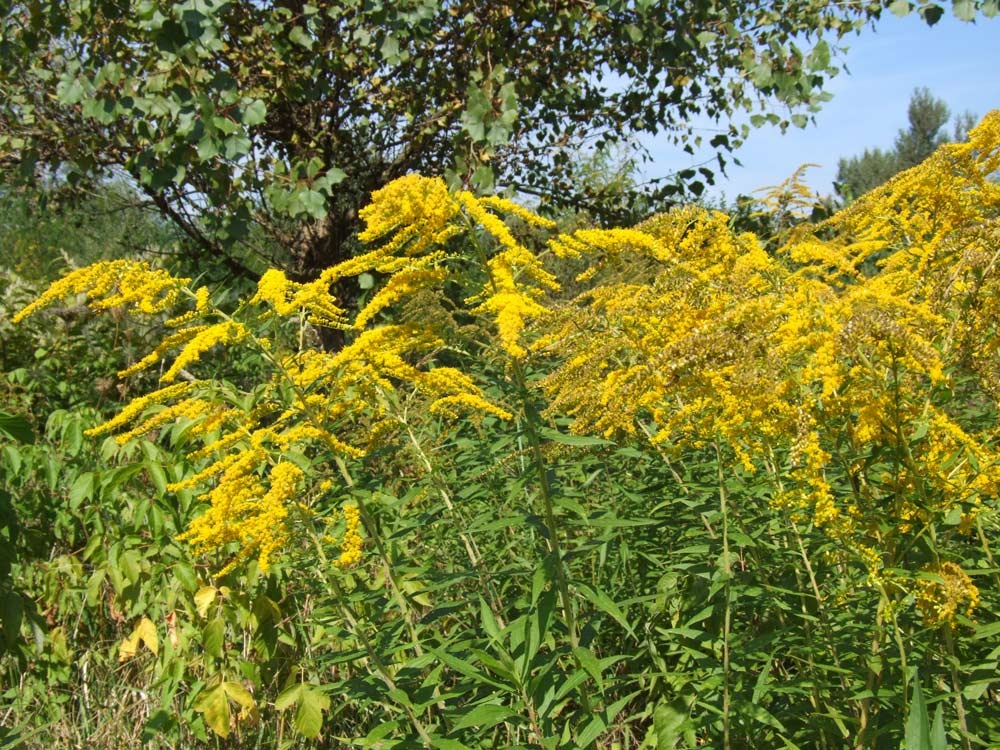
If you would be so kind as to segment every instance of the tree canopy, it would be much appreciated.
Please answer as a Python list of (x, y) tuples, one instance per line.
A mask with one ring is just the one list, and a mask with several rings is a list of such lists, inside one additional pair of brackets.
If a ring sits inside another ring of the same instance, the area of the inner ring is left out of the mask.
[[(638, 134), (657, 134), (690, 151), (703, 144), (695, 118), (711, 117), (720, 124), (709, 143), (715, 161), (649, 188), (660, 199), (684, 185), (698, 193), (747, 134), (732, 118), (750, 112), (754, 124), (804, 125), (824, 98), (824, 83), (839, 71), (837, 42), (882, 15), (881, 3), (790, 0), (780, 3), (634, 0), (393, 0), (235, 2), (227, 0), (88, 0), (60, 3), (4, 1), (0, 35), (0, 163), (28, 178), (54, 175), (73, 183), (111, 172), (128, 174), (156, 207), (191, 236), (198, 251), (222, 257), (236, 270), (262, 268), (254, 252), (304, 278), (351, 254), (358, 212), (373, 190), (408, 172), (447, 176), (453, 184), (521, 191), (548, 203), (600, 208), (600, 195), (575, 178), (580, 150), (624, 141)], [(938, 4), (897, 2), (885, 6), (900, 15), (917, 10), (931, 24), (944, 12)], [(964, 19), (996, 14), (996, 1), (954, 3), (955, 14)]]
[(964, 142), (968, 130), (975, 124), (975, 117), (967, 111), (956, 118), (954, 137), (950, 138), (943, 130), (952, 114), (944, 101), (935, 97), (927, 88), (917, 88), (911, 97), (907, 110), (908, 127), (899, 130), (892, 149), (888, 150), (866, 148), (861, 155), (839, 160), (835, 189), (841, 200), (849, 202), (887, 181), (899, 172), (918, 165), (931, 155), (938, 147), (952, 140)]

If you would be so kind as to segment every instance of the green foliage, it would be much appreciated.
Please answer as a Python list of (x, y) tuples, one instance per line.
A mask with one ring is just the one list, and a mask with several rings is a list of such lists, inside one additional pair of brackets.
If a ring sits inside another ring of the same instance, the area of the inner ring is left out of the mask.
[(90, 186), (91, 190), (75, 192), (49, 185), (19, 187), (9, 181), (0, 187), (0, 243), (5, 247), (0, 266), (32, 282), (47, 282), (59, 276), (70, 264), (85, 265), (104, 259), (129, 255), (143, 255), (151, 251), (179, 253), (177, 232), (155, 212), (138, 205), (138, 195), (124, 184), (113, 182)]
[[(824, 99), (823, 86), (838, 71), (836, 42), (882, 14), (882, 5), (803, 0), (779, 7), (700, 0), (578, 3), (411, 0), (389, 3), (352, 0), (330, 4), (196, 0), (166, 5), (148, 0), (89, 0), (73, 3), (5, 3), (0, 28), (0, 153), (5, 167), (27, 178), (55, 176), (78, 185), (110, 169), (128, 174), (154, 206), (195, 242), (202, 256), (220, 259), (232, 270), (260, 271), (253, 255), (233, 249), (247, 244), (303, 278), (353, 253), (358, 212), (372, 190), (408, 172), (450, 175), (453, 183), (537, 193), (551, 204), (602, 208), (583, 190), (575, 156), (584, 145), (628, 144), (634, 135), (662, 133), (680, 148), (693, 150), (702, 140), (691, 124), (702, 114), (727, 123), (739, 112), (751, 112), (753, 124), (802, 125)], [(718, 167), (748, 133), (731, 124), (707, 144), (718, 153)], [(918, 12), (932, 25), (944, 11), (937, 3), (891, 3), (893, 13)], [(964, 19), (995, 11), (993, 0), (955, 4), (954, 13)], [(715, 168), (680, 172), (678, 181), (698, 192)], [(673, 182), (651, 191), (659, 199), (679, 189)]]

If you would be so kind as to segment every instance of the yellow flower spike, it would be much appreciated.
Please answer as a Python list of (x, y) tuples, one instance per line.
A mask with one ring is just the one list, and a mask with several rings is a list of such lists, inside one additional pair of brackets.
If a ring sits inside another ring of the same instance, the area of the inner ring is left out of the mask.
[(340, 555), (334, 564), (343, 568), (354, 565), (361, 560), (363, 540), (359, 532), (361, 525), (361, 518), (360, 509), (354, 505), (347, 505), (343, 510), (345, 521), (345, 532), (340, 545)]
[(332, 327), (345, 327), (345, 310), (337, 305), (335, 299), (329, 292), (331, 281), (324, 277), (304, 284), (290, 281), (282, 271), (270, 268), (258, 282), (258, 289), (250, 303), (269, 305), (279, 316), (286, 317), (296, 315), (303, 310), (314, 324)]
[(498, 210), (517, 217), (529, 225), (545, 229), (551, 230), (556, 228), (556, 222), (542, 217), (535, 213), (510, 200), (495, 196), (489, 196), (478, 199), (481, 205)]
[(161, 377), (161, 381), (167, 383), (172, 382), (183, 369), (199, 360), (203, 354), (214, 346), (238, 343), (252, 336), (251, 332), (243, 324), (229, 321), (225, 321), (201, 329), (187, 342), (175, 359), (171, 366)]
[(118, 372), (118, 378), (125, 378), (142, 371), (162, 360), (163, 356), (170, 350), (187, 343), (196, 336), (207, 329), (208, 325), (187, 327), (166, 337), (155, 349), (133, 365)]
[(415, 291), (440, 284), (447, 276), (447, 270), (443, 268), (422, 268), (418, 266), (411, 269), (397, 271), (382, 288), (369, 301), (356, 317), (354, 323), (355, 328), (364, 328), (381, 311), (412, 295)]
[[(397, 179), (372, 194), (372, 202), (358, 213), (367, 226), (358, 237), (365, 243), (389, 237), (387, 248), (367, 255), (368, 261), (405, 249), (407, 255), (416, 256), (431, 247), (457, 216), (459, 207), (443, 180), (411, 174)], [(363, 264), (349, 261), (336, 272), (341, 277), (356, 274), (368, 269)]]
[(15, 324), (22, 321), (29, 315), (73, 294), (85, 294), (92, 309), (106, 309), (119, 306), (124, 306), (146, 314), (153, 314), (168, 309), (176, 303), (183, 288), (190, 283), (190, 279), (173, 277), (165, 271), (154, 269), (144, 262), (128, 260), (116, 260), (100, 262), (71, 272), (51, 285), (39, 298), (14, 315), (12, 320)]
[(162, 388), (135, 399), (128, 404), (116, 416), (100, 425), (85, 431), (85, 435), (92, 438), (115, 430), (140, 416), (146, 409), (155, 404), (162, 404), (187, 393), (202, 383), (196, 381), (176, 384)]

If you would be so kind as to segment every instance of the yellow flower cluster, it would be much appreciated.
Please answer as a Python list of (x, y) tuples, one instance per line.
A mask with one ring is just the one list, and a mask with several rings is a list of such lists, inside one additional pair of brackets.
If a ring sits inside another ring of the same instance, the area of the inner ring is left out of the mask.
[(360, 509), (355, 505), (348, 505), (343, 510), (345, 521), (345, 532), (340, 544), (340, 554), (335, 563), (338, 567), (348, 567), (354, 565), (360, 561), (362, 556), (362, 538), (359, 532), (361, 525), (361, 516)]
[(289, 535), (288, 516), (297, 494), (297, 487), (304, 476), (300, 468), (289, 462), (280, 462), (271, 468), (268, 477), (270, 486), (265, 489), (255, 472), (258, 464), (266, 458), (264, 451), (258, 449), (241, 454), (225, 468), (218, 484), (209, 494), (210, 506), (205, 513), (193, 521), (189, 527), (179, 538), (190, 542), (203, 551), (215, 550), (236, 541), (240, 548), (239, 554), (217, 574), (221, 576), (233, 569), (240, 561), (255, 553), (261, 569), (266, 572), (275, 553), (285, 544)]
[[(66, 294), (85, 293), (91, 305), (159, 314), (182, 301), (195, 305), (169, 321), (176, 330), (123, 375), (149, 368), (177, 350), (158, 390), (133, 402), (92, 435), (131, 426), (118, 437), (126, 440), (181, 418), (194, 420), (204, 445), (189, 455), (206, 463), (174, 489), (202, 487), (210, 507), (184, 535), (202, 550), (238, 544), (238, 560), (255, 553), (265, 569), (287, 539), (303, 472), (284, 457), (290, 450), (337, 460), (362, 457), (381, 442), (400, 418), (397, 405), (414, 397), (429, 415), (512, 417), (465, 372), (440, 361), (439, 352), (459, 356), (458, 331), (479, 313), (486, 316), (508, 358), (549, 355), (555, 363), (541, 382), (551, 418), (569, 416), (576, 433), (649, 438), (666, 455), (714, 445), (746, 471), (765, 472), (774, 479), (773, 503), (825, 532), (864, 565), (876, 583), (900, 540), (949, 515), (951, 533), (961, 533), (1000, 489), (1000, 462), (994, 425), (969, 424), (947, 404), (955, 389), (965, 388), (978, 399), (1000, 399), (1000, 186), (988, 178), (1000, 165), (1000, 112), (993, 112), (972, 132), (969, 143), (949, 146), (818, 226), (804, 225), (780, 234), (780, 247), (771, 255), (754, 235), (734, 232), (725, 214), (695, 206), (674, 209), (631, 229), (583, 230), (553, 237), (539, 254), (512, 227), (552, 230), (554, 224), (505, 199), (449, 191), (442, 180), (408, 175), (375, 192), (361, 215), (371, 250), (323, 271), (315, 281), (298, 284), (276, 270), (265, 273), (239, 321), (213, 308), (209, 293), (138, 262), (115, 261), (72, 273), (18, 315), (18, 319)], [(273, 372), (250, 398), (232, 399), (217, 383), (171, 383), (216, 344), (253, 344)], [(327, 353), (256, 337), (254, 320), (301, 319), (347, 331), (347, 345)], [(974, 601), (971, 588), (946, 564), (937, 573), (952, 589), (924, 585), (920, 594), (938, 621)], [(373, 273), (382, 284), (353, 319), (330, 292), (336, 281), (363, 273)], [(352, 565), (360, 556), (359, 510), (348, 505), (339, 565)], [(566, 299), (545, 260), (589, 264), (575, 282), (582, 293)], [(782, 220), (809, 202), (797, 181)], [(464, 306), (455, 292), (465, 280)]]
[(278, 316), (286, 317), (293, 316), (302, 311), (308, 315), (310, 321), (317, 325), (339, 328), (346, 326), (345, 311), (337, 305), (335, 299), (329, 292), (330, 282), (323, 278), (304, 284), (290, 281), (281, 270), (270, 269), (259, 279), (257, 292), (250, 302), (269, 305)]
[(926, 625), (930, 627), (954, 627), (959, 612), (970, 618), (980, 601), (980, 593), (967, 573), (956, 563), (944, 562), (939, 567), (926, 572), (934, 577), (921, 579), (918, 584), (916, 603)]
[(122, 307), (146, 314), (154, 314), (172, 308), (177, 302), (182, 291), (191, 279), (176, 278), (161, 270), (152, 268), (144, 262), (129, 260), (114, 260), (102, 262), (73, 271), (54, 283), (36, 300), (14, 315), (13, 322), (17, 324), (33, 313), (73, 294), (85, 294), (90, 308), (101, 310)]
[[(631, 230), (589, 230), (549, 240), (556, 256), (589, 259), (588, 288), (574, 300), (547, 303), (551, 316), (536, 317), (534, 350), (557, 356), (559, 365), (542, 381), (552, 416), (569, 414), (574, 432), (606, 436), (650, 434), (662, 450), (678, 452), (719, 442), (747, 472), (764, 469), (776, 477), (775, 504), (821, 528), (866, 565), (875, 582), (898, 534), (920, 534), (928, 524), (960, 512), (962, 528), (968, 528), (986, 498), (994, 498), (1000, 485), (1000, 464), (995, 427), (965, 426), (946, 406), (959, 371), (968, 374), (961, 387), (1000, 399), (1000, 273), (1000, 185), (987, 179), (1000, 163), (1000, 112), (993, 112), (970, 135), (970, 143), (946, 146), (920, 166), (901, 175), (822, 224), (786, 232), (775, 257), (768, 254), (753, 235), (732, 233), (726, 215), (691, 206), (660, 215)], [(847, 471), (850, 481), (830, 479)]]

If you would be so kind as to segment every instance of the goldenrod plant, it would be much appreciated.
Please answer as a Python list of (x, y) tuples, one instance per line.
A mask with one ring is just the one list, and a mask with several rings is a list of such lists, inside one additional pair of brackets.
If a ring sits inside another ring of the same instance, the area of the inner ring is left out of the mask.
[[(214, 291), (140, 261), (109, 261), (71, 273), (14, 316), (17, 322), (72, 294), (92, 308), (143, 316), (164, 326), (162, 342), (120, 372), (124, 378), (156, 373), (160, 384), (86, 432), (90, 440), (111, 433), (107, 457), (140, 447), (171, 467), (155, 487), (193, 509), (177, 537), (197, 562), (191, 586), (171, 591), (169, 609), (147, 597), (121, 618), (118, 655), (142, 690), (160, 689), (157, 708), (145, 718), (143, 741), (169, 747), (172, 738), (285, 747), (884, 747), (985, 747), (1000, 740), (996, 686), (999, 569), (991, 549), (997, 539), (1000, 251), (1000, 112), (992, 112), (969, 135), (818, 224), (790, 223), (776, 240), (733, 231), (727, 214), (694, 206), (680, 207), (631, 228), (558, 231), (553, 223), (508, 199), (450, 190), (442, 180), (409, 174), (376, 191), (361, 215), (366, 251), (301, 284), (272, 269), (245, 300), (225, 305)], [(230, 351), (251, 352), (260, 380), (246, 388), (199, 373)], [(378, 287), (354, 308), (331, 294), (337, 283), (363, 274)], [(346, 344), (332, 351), (315, 346), (317, 328), (340, 328)], [(932, 726), (923, 695), (937, 708)]]

